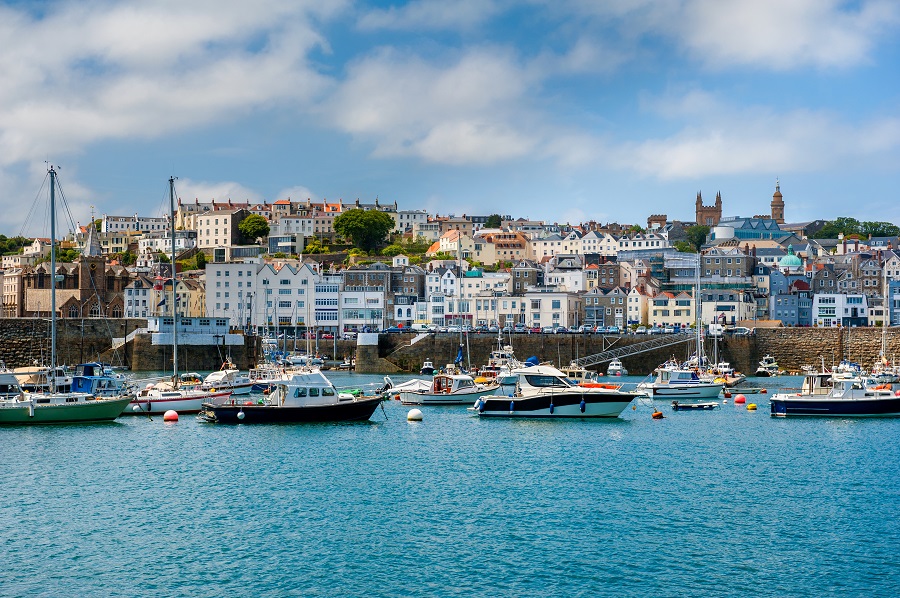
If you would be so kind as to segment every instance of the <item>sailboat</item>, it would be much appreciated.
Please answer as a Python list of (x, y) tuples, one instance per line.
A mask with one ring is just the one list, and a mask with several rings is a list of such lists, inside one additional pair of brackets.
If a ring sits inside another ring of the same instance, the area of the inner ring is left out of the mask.
[[(645, 381), (638, 385), (638, 390), (647, 392), (649, 396), (664, 399), (675, 398), (708, 399), (717, 398), (724, 388), (724, 382), (718, 382), (714, 380), (705, 380), (700, 377), (700, 370), (704, 367), (705, 357), (703, 349), (702, 330), (700, 319), (701, 304), (700, 293), (700, 267), (701, 262), (699, 256), (696, 263), (696, 281), (694, 290), (695, 298), (695, 317), (696, 351), (693, 359), (682, 365), (666, 364), (656, 369), (656, 378), (652, 381)], [(690, 363), (695, 360), (695, 364)]]
[[(43, 424), (111, 421), (121, 415), (134, 395), (128, 394), (112, 396), (104, 396), (87, 392), (58, 392), (56, 387), (57, 377), (52, 375), (48, 377), (50, 387), (48, 392), (34, 393), (27, 393), (21, 390), (15, 377), (10, 373), (3, 373), (0, 385), (6, 389), (5, 396), (0, 402), (0, 424)], [(56, 330), (57, 324), (56, 301), (56, 233), (55, 210), (56, 173), (52, 165), (49, 170), (50, 184), (50, 201), (51, 251), (50, 259), (51, 281), (51, 347), (49, 372), (56, 372)]]
[(168, 410), (174, 410), (181, 413), (199, 413), (204, 403), (222, 403), (233, 394), (230, 388), (204, 390), (195, 386), (187, 388), (181, 386), (178, 371), (178, 342), (177, 273), (176, 264), (174, 178), (170, 176), (169, 181), (172, 291), (171, 300), (172, 309), (173, 353), (173, 373), (171, 382), (162, 382), (148, 385), (137, 394), (131, 402), (131, 409), (125, 412), (132, 414), (142, 414), (163, 413)]

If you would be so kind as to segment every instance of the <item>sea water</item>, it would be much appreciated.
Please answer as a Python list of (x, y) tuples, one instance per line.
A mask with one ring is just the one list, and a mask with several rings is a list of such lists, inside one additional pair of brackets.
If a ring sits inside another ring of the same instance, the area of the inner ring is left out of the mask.
[[(671, 412), (668, 402), (656, 402), (666, 419), (654, 420), (646, 400), (612, 421), (481, 420), (459, 407), (423, 408), (424, 422), (406, 422), (408, 408), (390, 400), (368, 422), (345, 424), (230, 426), (201, 423), (192, 415), (168, 424), (159, 417), (124, 417), (111, 424), (0, 428), (0, 564), (0, 596), (640, 596), (735, 595), (739, 596), (899, 595), (900, 419), (771, 419), (767, 395), (747, 395), (760, 406), (756, 413), (730, 401), (714, 411)], [(339, 387), (382, 381), (380, 376), (328, 373)], [(799, 384), (799, 379), (776, 378), (767, 384)]]

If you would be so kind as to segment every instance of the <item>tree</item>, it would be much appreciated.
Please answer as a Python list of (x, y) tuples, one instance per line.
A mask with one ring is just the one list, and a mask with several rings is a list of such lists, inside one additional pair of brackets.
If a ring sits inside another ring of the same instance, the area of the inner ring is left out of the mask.
[(635, 224), (629, 228), (627, 232), (630, 234), (643, 234), (646, 230), (640, 226), (641, 225)]
[(388, 246), (381, 250), (381, 255), (391, 257), (396, 256), (404, 252), (403, 246), (395, 243)]
[(841, 234), (845, 237), (854, 234), (860, 234), (861, 224), (857, 219), (848, 217), (839, 217), (832, 221), (828, 222), (825, 226), (814, 234), (814, 238), (821, 239), (831, 239), (838, 238)]
[(710, 226), (700, 225), (696, 225), (685, 228), (686, 240), (694, 247), (696, 251), (699, 251), (702, 246), (705, 242), (710, 230)]
[(255, 243), (257, 239), (267, 237), (270, 231), (268, 223), (264, 217), (258, 214), (250, 214), (239, 223), (238, 228), (239, 231), (245, 239)]
[(375, 249), (395, 226), (395, 222), (391, 216), (384, 212), (373, 210), (352, 209), (337, 216), (333, 222), (333, 229), (343, 237), (350, 240), (356, 247), (368, 251)]
[(866, 221), (861, 224), (861, 233), (867, 237), (870, 235), (873, 237), (877, 237), (896, 236), (900, 235), (900, 227), (897, 226), (889, 222), (877, 221)]
[(70, 263), (75, 261), (79, 257), (80, 253), (77, 249), (59, 249), (57, 252), (57, 262), (61, 262)]
[(129, 266), (136, 264), (137, 256), (133, 253), (129, 251), (125, 251), (123, 252), (119, 252), (111, 256), (119, 261), (124, 265)]
[(679, 240), (674, 243), (675, 248), (678, 252), (691, 253), (696, 253), (697, 251), (693, 245), (689, 241), (683, 240)]
[(202, 251), (198, 251), (195, 257), (196, 269), (200, 270), (205, 268), (207, 262), (206, 255)]
[(158, 262), (163, 263), (171, 263), (171, 261), (169, 257), (164, 253), (160, 251), (161, 252), (157, 252), (156, 257)]
[(486, 220), (484, 226), (486, 228), (501, 228), (502, 224), (502, 217), (498, 214), (490, 214)]
[(308, 254), (316, 254), (327, 253), (330, 249), (327, 247), (322, 245), (321, 241), (317, 238), (313, 236), (306, 244), (303, 253)]

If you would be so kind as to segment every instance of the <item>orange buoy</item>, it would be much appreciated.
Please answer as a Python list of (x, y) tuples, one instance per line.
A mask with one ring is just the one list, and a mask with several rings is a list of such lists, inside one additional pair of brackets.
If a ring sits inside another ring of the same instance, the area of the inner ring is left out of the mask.
[(727, 391), (724, 392), (724, 397), (727, 398), (731, 398), (732, 394), (731, 392)]
[(655, 419), (663, 419), (664, 417), (663, 413), (660, 411), (654, 411), (652, 414), (652, 418)]
[(760, 394), (767, 394), (767, 389), (764, 388), (760, 390)]
[(164, 413), (163, 420), (166, 422), (177, 422), (179, 418), (178, 413), (174, 410), (168, 410)]
[(244, 405), (253, 405), (253, 402), (251, 401), (246, 401), (245, 400)]
[(737, 404), (742, 404), (746, 403), (746, 398), (744, 395), (740, 394), (735, 397), (734, 402)]

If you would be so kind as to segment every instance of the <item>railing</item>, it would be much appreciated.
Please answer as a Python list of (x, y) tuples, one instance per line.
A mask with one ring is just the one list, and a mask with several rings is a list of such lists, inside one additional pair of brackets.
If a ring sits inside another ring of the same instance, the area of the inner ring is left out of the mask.
[(148, 328), (140, 328), (133, 331), (123, 338), (121, 337), (113, 338), (111, 348), (115, 350), (119, 349), (126, 345), (128, 341), (133, 341), (137, 334), (144, 334), (148, 332)]
[(691, 333), (684, 333), (676, 335), (666, 335), (660, 338), (605, 351), (576, 360), (575, 363), (580, 366), (588, 366), (611, 361), (612, 359), (625, 357), (642, 353), (695, 340), (695, 334)]

